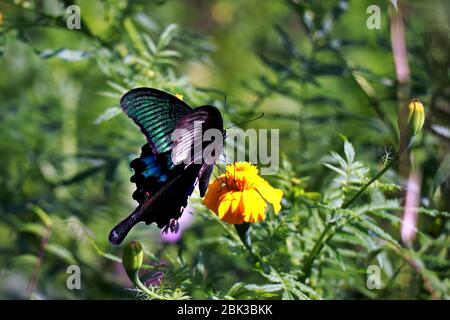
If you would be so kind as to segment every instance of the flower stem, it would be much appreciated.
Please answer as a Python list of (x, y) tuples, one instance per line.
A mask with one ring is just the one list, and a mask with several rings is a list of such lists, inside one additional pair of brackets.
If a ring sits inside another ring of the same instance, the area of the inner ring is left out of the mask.
[(331, 229), (334, 223), (327, 222), (326, 226), (322, 232), (319, 237), (307, 258), (303, 266), (302, 270), (303, 274), (301, 277), (301, 281), (304, 281), (309, 275), (310, 274), (312, 265), (315, 259), (318, 255), (322, 249), (325, 243), (323, 240), (328, 233)]
[(149, 296), (154, 299), (164, 300), (164, 297), (163, 297), (148, 289), (140, 280), (138, 275), (138, 271), (136, 271), (131, 279), (134, 284), (142, 291)]
[[(315, 259), (320, 253), (323, 248), (328, 242), (332, 238), (333, 234), (328, 234), (331, 230), (335, 224), (334, 220), (333, 222), (327, 222), (325, 227), (305, 261), (304, 265), (302, 269), (303, 274), (300, 279), (303, 281), (310, 275), (311, 271), (312, 265)], [(342, 205), (341, 209), (346, 209), (373, 183), (386, 173), (399, 158), (399, 154), (396, 152), (396, 156), (387, 163), (382, 170), (377, 173), (373, 178), (362, 187), (358, 191), (353, 197)]]

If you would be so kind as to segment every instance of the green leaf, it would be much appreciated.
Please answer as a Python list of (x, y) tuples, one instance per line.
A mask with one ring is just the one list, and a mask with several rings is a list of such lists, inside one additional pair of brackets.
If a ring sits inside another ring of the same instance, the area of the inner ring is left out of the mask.
[(450, 179), (450, 154), (448, 154), (444, 159), (440, 165), (435, 176), (433, 185), (433, 189), (435, 189), (442, 183)]
[(107, 81), (107, 84), (114, 89), (121, 95), (128, 91), (128, 89), (115, 82), (111, 81)]
[(327, 246), (332, 257), (333, 258), (337, 261), (342, 270), (344, 271), (346, 270), (346, 266), (338, 250), (334, 248), (331, 246)]
[(346, 168), (348, 166), (347, 163), (342, 156), (341, 156), (337, 153), (333, 151), (330, 151), (330, 153), (333, 157), (334, 158), (336, 159), (342, 168)]
[[(322, 299), (322, 298), (314, 289), (309, 286), (297, 281), (296, 284), (297, 287), (303, 292), (309, 294), (312, 298), (317, 299)], [(308, 298), (309, 300), (309, 297)]]
[(237, 282), (229, 289), (227, 294), (232, 297), (237, 296), (235, 295), (239, 294), (240, 290), (244, 288), (245, 287), (245, 283), (241, 282)]
[(61, 259), (65, 262), (69, 264), (76, 264), (77, 262), (72, 253), (66, 248), (58, 244), (47, 244), (45, 248), (45, 251), (56, 256), (57, 257)]
[(160, 36), (157, 47), (158, 47), (158, 51), (160, 51), (166, 47), (171, 41), (174, 36), (175, 36), (177, 29), (177, 25), (173, 24), (171, 24), (166, 27), (166, 28), (162, 33)]
[(382, 210), (371, 210), (370, 213), (374, 215), (387, 220), (394, 224), (399, 225), (401, 222), (401, 218), (393, 214), (388, 213)]
[(24, 254), (15, 257), (10, 260), (8, 264), (10, 265), (17, 266), (34, 266), (36, 265), (38, 261), (38, 257), (34, 255), (30, 254)]
[(118, 107), (111, 107), (107, 109), (95, 120), (95, 124), (99, 124), (112, 118), (116, 116), (121, 113), (121, 109)]
[(182, 55), (178, 52), (173, 50), (165, 50), (158, 53), (158, 57), (166, 58), (179, 57)]
[(362, 219), (358, 221), (357, 222), (357, 223), (371, 230), (375, 233), (380, 237), (398, 246), (400, 246), (400, 245), (392, 236), (376, 225), (366, 219)]
[(386, 248), (383, 246), (378, 246), (371, 250), (367, 253), (367, 260), (369, 261), (373, 259), (379, 255)]
[(157, 52), (158, 51), (154, 42), (148, 35), (144, 34), (143, 37), (149, 51), (152, 55), (155, 55)]
[(141, 56), (149, 58), (151, 57), (149, 53), (146, 49), (139, 35), (139, 34), (130, 18), (126, 18), (124, 21), (124, 26), (131, 40), (133, 45), (137, 51), (138, 51)]
[(30, 233), (36, 235), (41, 238), (47, 235), (47, 229), (42, 224), (34, 223), (27, 223), (19, 225), (18, 230), (18, 232)]
[(303, 300), (311, 300), (307, 295), (302, 292), (302, 291), (295, 288), (294, 288), (290, 290), (298, 299)]
[(284, 288), (282, 284), (269, 284), (263, 285), (249, 284), (244, 287), (247, 289), (247, 290), (259, 292), (274, 292), (279, 291)]
[(345, 172), (338, 168), (330, 164), (326, 163), (323, 164), (323, 165), (339, 174), (343, 176), (347, 175), (346, 174)]
[(121, 94), (113, 92), (107, 91), (101, 91), (97, 93), (101, 96), (102, 96), (114, 99), (118, 101), (120, 100)]
[(122, 259), (119, 257), (109, 253), (106, 253), (98, 247), (91, 235), (85, 231), (85, 234), (87, 238), (91, 244), (94, 248), (97, 254), (115, 262), (117, 262), (122, 263)]
[(282, 300), (293, 300), (294, 298), (290, 292), (286, 290), (285, 290), (282, 295)]
[(347, 160), (348, 163), (351, 164), (354, 162), (355, 152), (355, 151), (352, 144), (346, 140), (345, 139), (344, 146), (344, 150)]
[(419, 213), (428, 215), (434, 217), (442, 216), (443, 217), (450, 217), (450, 213), (445, 211), (440, 211), (431, 209), (421, 208), (423, 207), (419, 208), (418, 209)]
[(52, 221), (49, 215), (40, 207), (36, 205), (32, 204), (31, 207), (32, 211), (39, 217), (44, 224), (44, 225), (48, 227), (52, 225)]

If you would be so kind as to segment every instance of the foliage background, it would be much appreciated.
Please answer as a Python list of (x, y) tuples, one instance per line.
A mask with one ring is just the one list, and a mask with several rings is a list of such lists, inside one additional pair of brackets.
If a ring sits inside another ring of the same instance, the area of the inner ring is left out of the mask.
[[(449, 119), (449, 3), (443, 0), (398, 2), (398, 6), (405, 17), (406, 43), (411, 77), (401, 84), (397, 78), (391, 43), (391, 20), (397, 12), (390, 1), (312, 1), (290, 0), (270, 1), (248, 0), (140, 1), (136, 0), (74, 1), (81, 9), (82, 30), (67, 30), (65, 9), (72, 1), (44, 0), (17, 0), (0, 2), (0, 87), (2, 112), (0, 116), (0, 298), (73, 299), (146, 298), (140, 290), (127, 290), (132, 286), (120, 265), (121, 247), (112, 247), (106, 239), (111, 228), (133, 208), (130, 160), (137, 156), (145, 139), (128, 118), (119, 112), (118, 101), (122, 93), (136, 86), (156, 87), (182, 96), (192, 106), (212, 104), (220, 108), (228, 125), (266, 113), (264, 118), (244, 126), (280, 129), (282, 159), (280, 174), (267, 178), (274, 186), (284, 189), (283, 212), (251, 227), (252, 252), (245, 248), (234, 230), (218, 220), (202, 206), (197, 195), (191, 199), (194, 221), (176, 244), (161, 241), (157, 227), (140, 225), (128, 237), (142, 241), (146, 251), (146, 277), (164, 274), (163, 285), (151, 288), (168, 298), (351, 299), (382, 298), (445, 299), (449, 297), (449, 226), (450, 196)], [(396, 114), (410, 97), (419, 97), (426, 107), (427, 123), (413, 150), (414, 167), (422, 177), (417, 240), (409, 247), (401, 242), (400, 230), (407, 173), (396, 165), (347, 210), (338, 208), (382, 167), (387, 153), (397, 149)], [(327, 223), (337, 227), (323, 249), (311, 262), (311, 272), (305, 275), (305, 264)], [(382, 265), (382, 290), (369, 290), (366, 286), (368, 265)], [(82, 290), (68, 290), (66, 267), (74, 263), (81, 267)], [(381, 8), (381, 30), (366, 28), (367, 6), (374, 4)]]

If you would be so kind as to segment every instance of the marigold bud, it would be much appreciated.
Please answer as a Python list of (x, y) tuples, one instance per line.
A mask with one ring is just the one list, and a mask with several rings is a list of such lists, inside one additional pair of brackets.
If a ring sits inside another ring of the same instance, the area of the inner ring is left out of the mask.
[(408, 102), (408, 104), (401, 109), (399, 113), (398, 120), (398, 124), (401, 134), (406, 134), (412, 137), (418, 134), (421, 130), (424, 124), (425, 118), (424, 106), (419, 99), (413, 99)]
[(130, 279), (134, 279), (133, 278), (136, 272), (138, 272), (142, 265), (143, 261), (143, 249), (139, 241), (132, 241), (124, 246), (122, 259), (122, 263)]

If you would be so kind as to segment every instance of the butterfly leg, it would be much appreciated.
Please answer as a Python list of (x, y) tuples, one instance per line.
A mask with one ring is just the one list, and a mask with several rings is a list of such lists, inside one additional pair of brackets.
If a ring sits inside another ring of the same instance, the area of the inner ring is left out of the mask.
[(170, 228), (173, 233), (177, 233), (179, 230), (179, 224), (178, 220), (172, 219), (171, 223)]
[(163, 234), (167, 234), (169, 231), (173, 233), (177, 233), (179, 230), (179, 223), (177, 219), (170, 219), (170, 222), (166, 225), (162, 231)]

